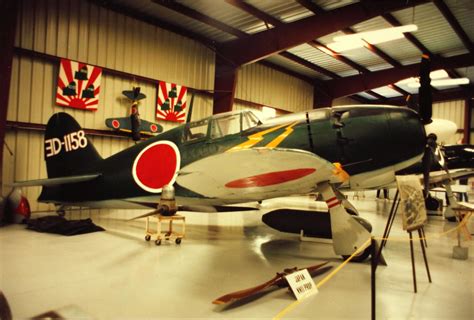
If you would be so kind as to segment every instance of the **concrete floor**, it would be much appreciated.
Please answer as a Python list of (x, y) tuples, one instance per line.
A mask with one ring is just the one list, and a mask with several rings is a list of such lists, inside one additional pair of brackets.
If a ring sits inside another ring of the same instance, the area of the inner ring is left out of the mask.
[[(258, 299), (226, 307), (212, 305), (212, 301), (223, 294), (257, 285), (273, 277), (275, 273), (289, 267), (304, 267), (327, 261), (336, 268), (343, 261), (334, 254), (331, 244), (300, 242), (298, 236), (274, 231), (261, 222), (261, 215), (271, 207), (283, 203), (300, 207), (316, 205), (308, 197), (264, 202), (262, 210), (236, 213), (183, 213), (187, 219), (187, 232), (182, 244), (164, 243), (160, 246), (144, 241), (144, 221), (125, 222), (138, 212), (117, 215), (113, 218), (107, 215), (93, 216), (95, 222), (108, 231), (70, 237), (27, 231), (21, 224), (0, 228), (0, 288), (8, 299), (14, 318), (25, 318), (69, 306), (69, 310), (64, 312), (77, 318), (85, 314), (97, 319), (126, 319), (147, 318), (151, 319), (216, 318), (273, 318), (295, 300), (286, 289), (274, 290)], [(419, 242), (415, 242), (418, 294), (413, 293), (408, 234), (401, 229), (401, 220), (397, 216), (384, 254), (389, 266), (377, 269), (377, 319), (474, 319), (474, 250), (473, 241), (464, 241), (463, 245), (469, 248), (470, 258), (464, 261), (452, 259), (452, 248), (457, 242), (454, 234), (437, 235), (455, 226), (439, 217), (431, 217), (425, 229), (428, 238), (428, 257), (433, 283), (428, 283)], [(320, 288), (319, 293), (305, 300), (284, 317), (298, 319), (370, 319), (370, 263), (350, 263)], [(362, 216), (371, 222), (376, 236), (381, 236), (391, 202), (367, 198), (352, 201)], [(86, 218), (89, 214), (71, 213), (70, 218)], [(474, 231), (474, 222), (469, 222), (469, 229)], [(317, 284), (325, 275), (314, 278)]]

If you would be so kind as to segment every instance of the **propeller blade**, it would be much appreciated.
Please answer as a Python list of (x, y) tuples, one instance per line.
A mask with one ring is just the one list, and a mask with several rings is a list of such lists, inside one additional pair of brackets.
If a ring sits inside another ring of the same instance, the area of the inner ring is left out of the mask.
[(191, 120), (193, 110), (194, 98), (194, 91), (192, 94), (190, 103), (187, 116), (186, 123), (189, 123)]
[(142, 218), (148, 217), (154, 215), (161, 214), (164, 210), (164, 208), (160, 207), (157, 209), (142, 215), (132, 218), (126, 221), (130, 221)]
[(429, 56), (424, 54), (421, 61), (420, 68), (420, 77), (419, 100), (419, 111), (423, 124), (431, 123), (432, 113), (432, 98), (430, 73), (431, 65)]
[(317, 272), (320, 270), (325, 272), (331, 268), (331, 267), (324, 268), (320, 269), (320, 268), (329, 262), (324, 262), (324, 263), (316, 265), (301, 269), (296, 268), (289, 269), (285, 269), (283, 273), (277, 273), (273, 278), (266, 282), (251, 288), (241, 290), (227, 294), (216, 299), (211, 303), (216, 304), (225, 304), (230, 302), (248, 297), (258, 293), (274, 285), (282, 287), (288, 284), (284, 277), (287, 275), (300, 270), (307, 269), (309, 273), (313, 276), (324, 272)]
[(122, 91), (122, 94), (126, 96), (127, 98), (131, 100), (136, 101), (146, 98), (146, 95), (142, 93), (140, 93), (141, 89), (140, 87), (135, 87), (131, 90), (126, 90)]
[(255, 294), (275, 284), (277, 280), (279, 280), (282, 276), (283, 278), (283, 274), (277, 273), (273, 278), (266, 282), (260, 285), (250, 288), (230, 293), (220, 297), (216, 299), (211, 303), (216, 304), (224, 304), (229, 302), (247, 297)]
[(429, 134), (427, 138), (427, 142), (422, 159), (423, 180), (424, 184), (424, 188), (423, 192), (426, 200), (429, 194), (430, 173), (431, 169), (436, 157), (435, 153), (437, 146), (436, 142), (437, 138), (435, 134)]

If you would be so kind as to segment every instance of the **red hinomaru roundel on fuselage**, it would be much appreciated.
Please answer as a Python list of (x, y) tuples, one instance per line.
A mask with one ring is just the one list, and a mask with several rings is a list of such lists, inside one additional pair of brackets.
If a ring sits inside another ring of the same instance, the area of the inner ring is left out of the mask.
[(159, 141), (149, 145), (138, 154), (134, 161), (132, 169), (132, 174), (135, 181), (143, 190), (154, 193), (158, 193), (162, 191), (163, 186), (174, 183), (176, 179), (178, 170), (180, 169), (180, 163), (181, 159), (179, 150), (173, 142), (167, 141)]

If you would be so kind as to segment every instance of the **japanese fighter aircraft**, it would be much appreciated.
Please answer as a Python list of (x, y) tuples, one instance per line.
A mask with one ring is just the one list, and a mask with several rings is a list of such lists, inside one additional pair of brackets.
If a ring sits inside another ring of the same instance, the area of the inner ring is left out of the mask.
[(140, 87), (134, 87), (133, 90), (125, 90), (121, 93), (132, 101), (130, 117), (110, 118), (106, 119), (105, 123), (107, 127), (115, 130), (127, 132), (131, 133), (131, 136), (134, 141), (138, 141), (141, 140), (141, 134), (149, 135), (161, 132), (163, 131), (163, 127), (159, 124), (140, 119), (138, 108), (139, 100), (146, 98), (146, 95), (140, 92)]
[(16, 183), (20, 186), (43, 185), (39, 201), (55, 204), (99, 208), (131, 208), (156, 207), (160, 200), (160, 194), (165, 186), (173, 185), (176, 191), (176, 199), (179, 205), (205, 205), (214, 206), (241, 203), (291, 195), (319, 192), (327, 203), (329, 209), (334, 250), (337, 255), (349, 255), (362, 246), (371, 235), (365, 224), (349, 215), (341, 204), (338, 188), (342, 187), (354, 190), (379, 187), (394, 181), (396, 172), (420, 161), (429, 148), (425, 148), (427, 141), (424, 125), (431, 122), (431, 103), (421, 107), (419, 113), (408, 108), (377, 105), (358, 105), (318, 109), (277, 117), (263, 123), (250, 111), (233, 112), (214, 115), (201, 120), (189, 122), (133, 146), (105, 159), (100, 156), (77, 122), (66, 113), (57, 113), (50, 118), (45, 133), (44, 150), (48, 179)]

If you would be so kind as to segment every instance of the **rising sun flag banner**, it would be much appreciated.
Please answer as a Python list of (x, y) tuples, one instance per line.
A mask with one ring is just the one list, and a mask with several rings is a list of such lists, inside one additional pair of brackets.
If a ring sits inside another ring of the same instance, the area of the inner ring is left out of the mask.
[(156, 120), (162, 120), (176, 122), (184, 122), (185, 118), (187, 103), (187, 87), (166, 82), (160, 81), (158, 85), (158, 94), (156, 110)]
[(101, 82), (102, 68), (85, 64), (80, 62), (73, 61), (66, 59), (61, 59), (58, 79), (58, 83), (56, 97), (56, 104), (62, 106), (94, 111), (98, 109), (100, 86)]

